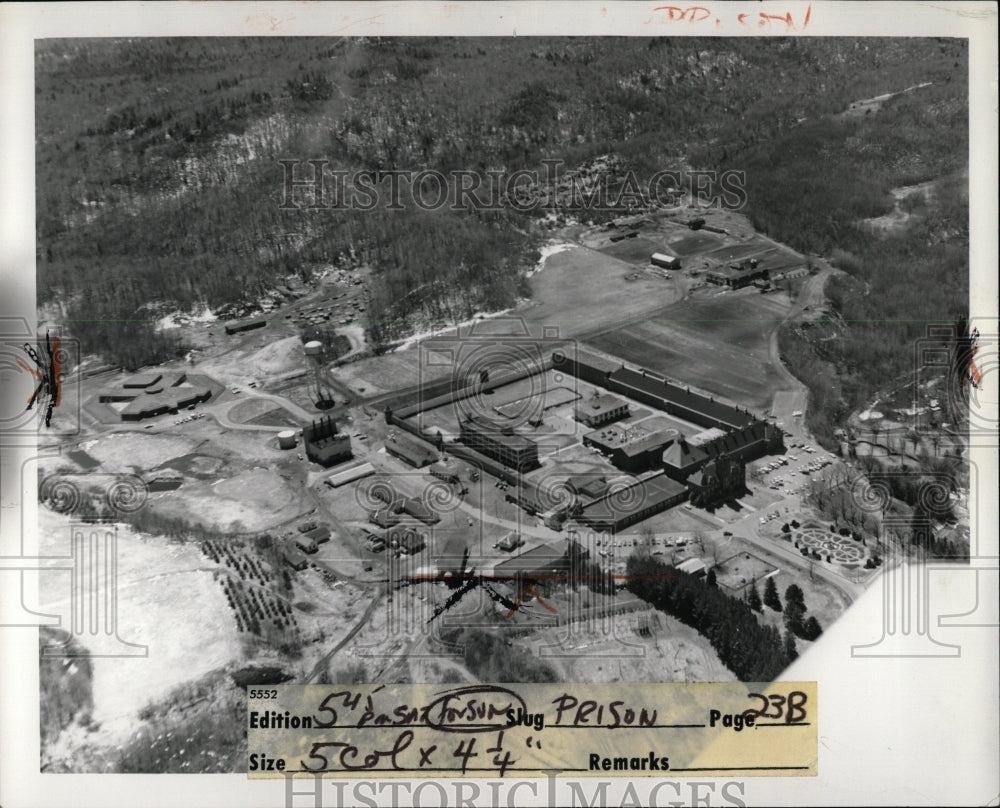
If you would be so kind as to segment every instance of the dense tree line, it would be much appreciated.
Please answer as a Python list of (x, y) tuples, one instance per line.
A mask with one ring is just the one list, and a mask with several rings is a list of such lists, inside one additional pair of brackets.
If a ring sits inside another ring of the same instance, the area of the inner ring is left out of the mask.
[[(79, 717), (87, 724), (93, 705), (92, 682), (92, 665), (89, 653), (69, 632), (44, 626), (39, 629), (40, 735), (43, 747), (56, 739), (60, 732)], [(49, 656), (44, 655), (47, 647), (59, 652)], [(66, 665), (68, 656), (73, 658), (73, 666)]]
[[(915, 374), (918, 341), (927, 346), (926, 357), (952, 347), (931, 330), (951, 327), (968, 306), (968, 194), (965, 176), (968, 142), (967, 108), (963, 105), (966, 63), (963, 56), (958, 68), (935, 85), (890, 99), (878, 112), (861, 119), (829, 120), (801, 126), (793, 134), (740, 156), (746, 168), (750, 213), (756, 227), (805, 252), (832, 255), (835, 264), (846, 273), (827, 282), (832, 315), (824, 322), (785, 327), (780, 333), (781, 356), (810, 389), (809, 427), (831, 446), (833, 432), (851, 410), (903, 376)], [(932, 199), (897, 231), (875, 236), (862, 221), (892, 211), (891, 189), (934, 180)], [(816, 155), (827, 155), (836, 163), (834, 168)]]
[(723, 664), (742, 681), (773, 681), (796, 656), (794, 640), (789, 633), (785, 638), (773, 627), (759, 623), (750, 606), (742, 600), (728, 596), (717, 587), (712, 587), (690, 575), (654, 559), (639, 559), (633, 556), (628, 561), (627, 572), (630, 577), (628, 588), (639, 597), (692, 627), (709, 640)]
[[(83, 337), (84, 347), (133, 364), (173, 356), (178, 347), (155, 337), (152, 319), (141, 323), (143, 303), (220, 306), (254, 300), (290, 272), (305, 278), (330, 262), (372, 265), (372, 340), (379, 348), (427, 321), (465, 318), (477, 310), (504, 308), (529, 291), (522, 277), (542, 236), (521, 213), (469, 211), (282, 209), (283, 157), (329, 159), (329, 170), (453, 169), (512, 172), (555, 156), (570, 169), (598, 155), (614, 153), (641, 178), (678, 165), (746, 170), (753, 220), (771, 235), (808, 250), (845, 244), (866, 269), (862, 282), (891, 285), (901, 261), (918, 265), (909, 282), (916, 303), (936, 272), (950, 276), (963, 251), (953, 256), (950, 216), (926, 226), (941, 254), (889, 244), (885, 273), (852, 229), (855, 219), (884, 213), (889, 184), (937, 177), (961, 160), (963, 135), (962, 43), (911, 39), (775, 39), (763, 46), (749, 39), (659, 39), (409, 39), (167, 39), (45, 42), (36, 56), (39, 298), (65, 304), (68, 330)], [(830, 121), (853, 100), (902, 89), (919, 81), (934, 81), (933, 87), (894, 100), (869, 119)], [(853, 347), (879, 329), (860, 326), (843, 354), (818, 359), (868, 379)], [(893, 315), (862, 294), (843, 290), (843, 317)], [(830, 412), (865, 389), (850, 382), (821, 412)], [(129, 309), (133, 314), (126, 340), (113, 338)], [(901, 361), (885, 347), (888, 372)]]

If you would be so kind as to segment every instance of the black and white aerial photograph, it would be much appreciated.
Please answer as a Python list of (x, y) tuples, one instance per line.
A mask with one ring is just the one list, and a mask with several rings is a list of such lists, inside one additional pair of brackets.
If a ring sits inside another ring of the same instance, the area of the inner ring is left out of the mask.
[(930, 569), (961, 568), (975, 609), (978, 516), (969, 501), (987, 471), (969, 460), (982, 424), (969, 415), (996, 365), (984, 362), (982, 323), (970, 315), (970, 45), (965, 37), (809, 36), (805, 5), (794, 5), (795, 18), (750, 10), (756, 36), (672, 36), (668, 25), (637, 36), (284, 35), (39, 37), (33, 41), (36, 326), (5, 383), (30, 416), (39, 446), (19, 485), (36, 491), (39, 576), (38, 619), (39, 769), (42, 773), (191, 774), (247, 772), (247, 690), (281, 684), (774, 682), (815, 654), (860, 598), (883, 598), (884, 623), (853, 639), (853, 656), (951, 656), (944, 620), (925, 626)]

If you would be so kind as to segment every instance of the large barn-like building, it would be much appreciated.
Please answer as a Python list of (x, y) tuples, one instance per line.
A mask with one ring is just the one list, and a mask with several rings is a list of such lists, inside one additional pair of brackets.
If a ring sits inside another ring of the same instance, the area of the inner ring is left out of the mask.
[(395, 436), (385, 441), (385, 448), (387, 453), (416, 468), (422, 468), (437, 462), (438, 456), (436, 452), (427, 447), (401, 436)]

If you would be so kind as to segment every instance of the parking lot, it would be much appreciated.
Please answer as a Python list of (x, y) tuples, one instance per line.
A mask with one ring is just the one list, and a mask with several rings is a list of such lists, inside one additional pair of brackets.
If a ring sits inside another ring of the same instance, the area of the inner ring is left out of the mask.
[[(756, 476), (761, 484), (783, 495), (793, 495), (802, 493), (807, 489), (812, 475), (833, 464), (837, 459), (835, 454), (827, 452), (816, 446), (790, 436), (787, 444), (788, 448), (785, 454), (759, 461), (751, 466), (751, 477)], [(759, 521), (763, 524), (768, 520), (767, 516), (762, 516)]]

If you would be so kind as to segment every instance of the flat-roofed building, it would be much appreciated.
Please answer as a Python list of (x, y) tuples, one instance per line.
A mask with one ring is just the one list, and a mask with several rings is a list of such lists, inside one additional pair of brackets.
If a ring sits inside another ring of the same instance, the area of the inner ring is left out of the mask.
[(352, 452), (350, 438), (347, 434), (339, 431), (336, 423), (332, 417), (326, 417), (313, 422), (303, 430), (303, 435), (307, 457), (312, 461), (327, 467), (346, 461), (352, 457)]
[(422, 468), (436, 462), (438, 458), (437, 453), (428, 447), (421, 445), (414, 441), (401, 436), (396, 436), (386, 440), (385, 445), (387, 453), (416, 468)]
[(532, 579), (544, 584), (558, 582), (568, 577), (568, 557), (565, 549), (553, 544), (542, 543), (526, 550), (513, 557), (497, 562), (493, 568), (493, 578)]
[(659, 468), (664, 447), (681, 434), (675, 429), (667, 429), (648, 432), (640, 427), (616, 425), (612, 423), (583, 436), (583, 445), (598, 449), (609, 457), (612, 463), (619, 469), (633, 473), (639, 473)]
[(530, 438), (516, 433), (508, 426), (496, 423), (478, 416), (466, 415), (461, 420), (460, 441), (470, 448), (498, 461), (504, 465), (522, 472), (529, 471), (539, 466), (537, 445)]
[(621, 419), (627, 417), (629, 413), (629, 407), (627, 402), (613, 395), (606, 393), (599, 393), (595, 390), (592, 396), (577, 403), (574, 415), (575, 419), (593, 429)]
[(576, 517), (578, 521), (594, 529), (604, 531), (619, 531), (636, 523), (677, 505), (688, 497), (687, 487), (661, 474), (636, 482), (633, 487), (635, 491), (616, 488), (600, 499), (590, 503), (582, 508)]

